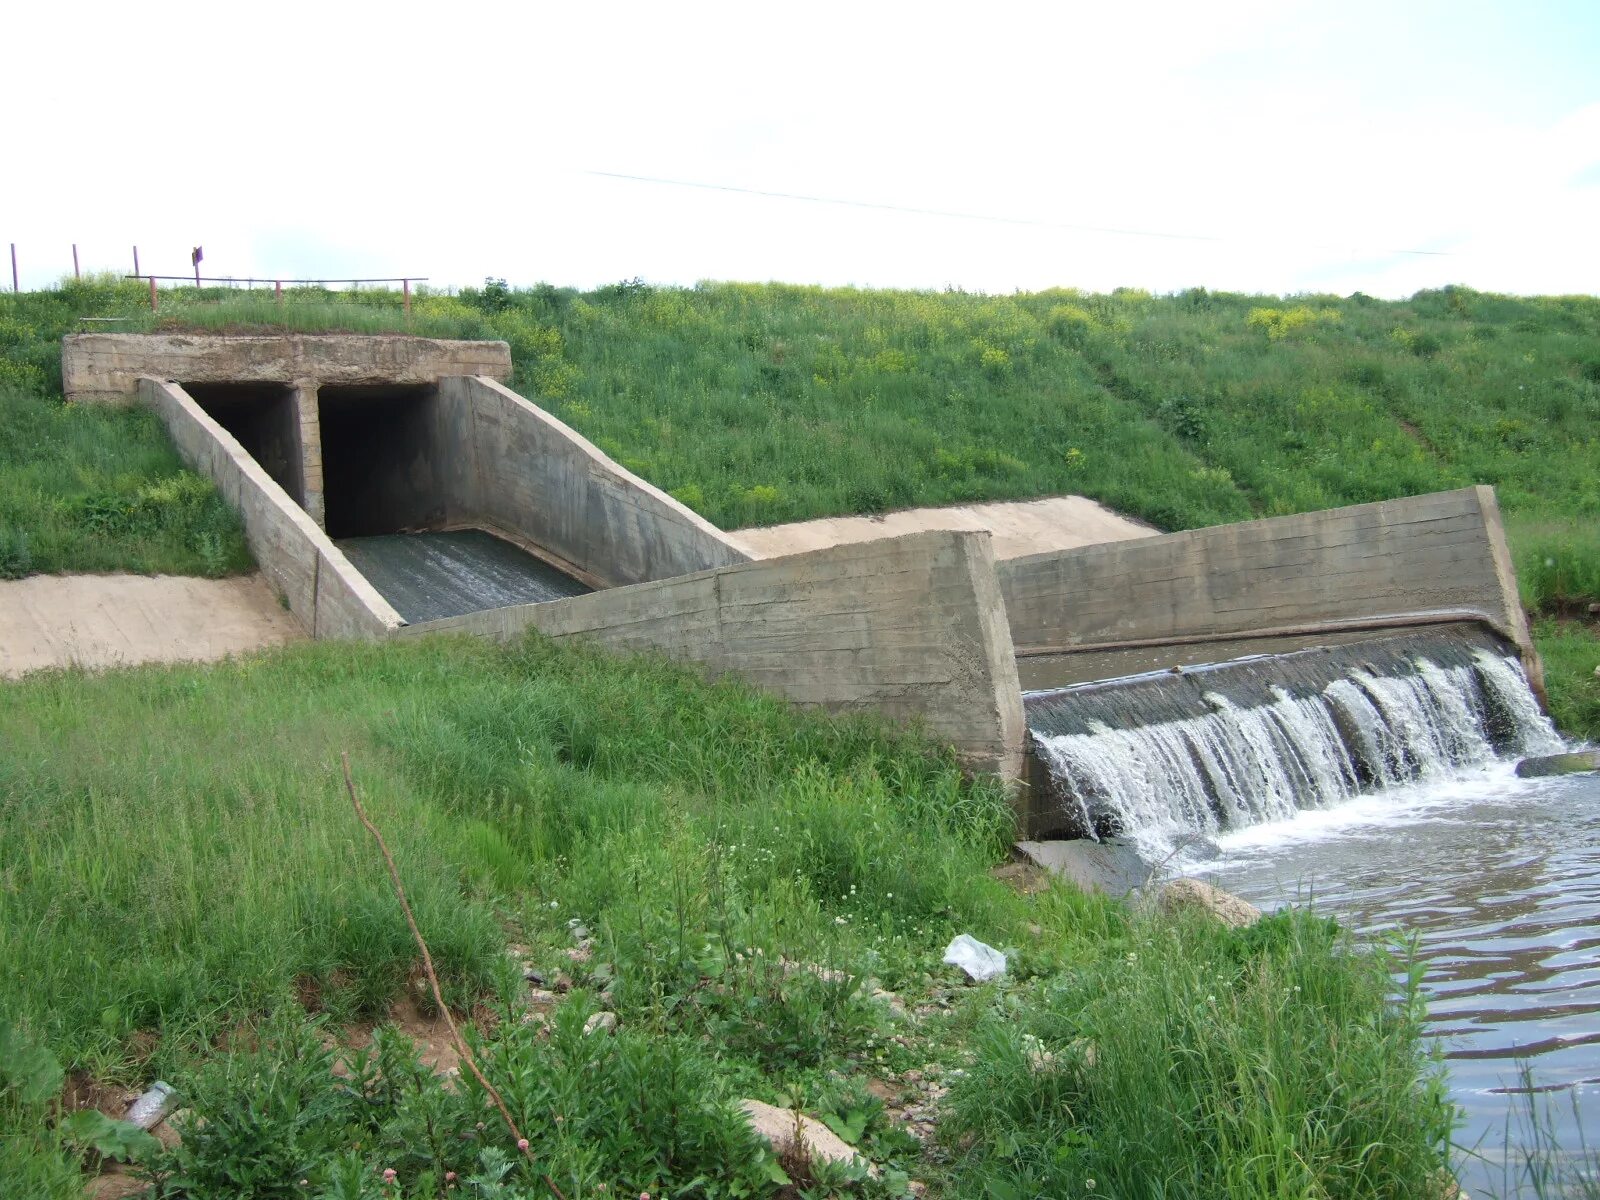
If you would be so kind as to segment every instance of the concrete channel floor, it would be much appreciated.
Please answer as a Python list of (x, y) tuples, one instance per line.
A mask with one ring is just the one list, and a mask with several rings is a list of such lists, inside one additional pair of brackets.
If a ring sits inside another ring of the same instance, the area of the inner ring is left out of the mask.
[(907, 509), (880, 515), (839, 517), (733, 531), (732, 536), (757, 558), (770, 558), (838, 545), (928, 530), (991, 531), (996, 559), (1006, 559), (1099, 543), (1157, 535), (1160, 531), (1081, 496), (1065, 495), (1035, 500)]
[(335, 543), (404, 620), (413, 624), (506, 606), (541, 602), (589, 593), (592, 589), (511, 543), (480, 529), (463, 529), (340, 539)]
[(217, 580), (183, 577), (112, 574), (36, 576), (14, 581), (0, 581), (0, 678), (16, 678), (30, 671), (76, 667), (98, 669), (156, 661), (206, 661), (304, 639), (304, 632), (258, 574)]

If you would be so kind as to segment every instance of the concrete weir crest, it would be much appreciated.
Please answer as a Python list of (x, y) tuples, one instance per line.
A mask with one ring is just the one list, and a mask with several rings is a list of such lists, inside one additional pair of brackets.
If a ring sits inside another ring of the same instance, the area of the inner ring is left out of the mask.
[[(238, 512), (263, 575), (313, 637), (393, 638), (455, 632), (507, 639), (527, 629), (702, 664), (710, 674), (734, 674), (793, 702), (839, 710), (869, 709), (919, 723), (974, 770), (1023, 780), (1028, 739), (1017, 658), (1035, 675), (1040, 661), (1155, 647), (1460, 621), (1484, 625), (1517, 648), (1536, 686), (1539, 676), (1492, 489), (1478, 488), (996, 560), (988, 532), (934, 530), (765, 558), (623, 467), (554, 416), (505, 386), (513, 370), (506, 343), (353, 336), (160, 336), (93, 334), (64, 338), (63, 371), (70, 400), (145, 404), (161, 416), (187, 464), (211, 479)], [(1019, 795), (1019, 823), (1037, 826), (1025, 785)], [(394, 586), (400, 569), (419, 571), (417, 587)]]

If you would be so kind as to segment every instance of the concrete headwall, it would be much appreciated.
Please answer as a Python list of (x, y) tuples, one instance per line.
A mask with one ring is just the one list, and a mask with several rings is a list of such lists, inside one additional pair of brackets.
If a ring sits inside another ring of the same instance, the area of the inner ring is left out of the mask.
[(491, 379), (458, 377), (439, 380), (439, 428), (434, 438), (456, 508), (526, 540), (591, 577), (612, 586), (649, 582), (749, 561), (750, 555), (726, 534), (694, 512), (619, 465), (562, 422)]
[(309, 633), (316, 637), (373, 639), (389, 635), (405, 622), (352, 565), (304, 510), (281, 488), (226, 429), (206, 413), (179, 385), (146, 377), (138, 382), (138, 397), (161, 417), (186, 464), (215, 483), (223, 497), (241, 516), (249, 546), (266, 579)]
[(1534, 674), (1537, 668), (1493, 489), (1479, 487), (1030, 556), (1001, 563), (997, 571), (1018, 653), (1050, 653), (1091, 646), (1184, 641), (1243, 634), (1404, 623), (1438, 613), (1480, 619), (1517, 645)]
[(255, 382), (372, 385), (432, 384), (445, 375), (478, 375), (503, 380), (511, 378), (512, 368), (508, 344), (498, 341), (451, 341), (396, 335), (242, 335), (86, 333), (64, 337), (62, 356), (64, 391), (69, 401), (127, 403), (136, 397), (139, 379), (146, 376), (189, 383), (244, 383)]
[(1024, 726), (1015, 659), (1004, 618), (988, 534), (941, 531), (846, 545), (540, 604), (503, 608), (404, 628), (402, 636), (462, 631), (506, 640), (532, 627), (556, 638), (579, 638), (620, 650), (659, 651), (674, 659), (704, 663), (712, 675), (733, 674), (791, 701), (838, 710), (873, 709), (897, 719), (918, 719), (933, 737), (954, 747), (972, 769), (1016, 779), (1021, 769)]

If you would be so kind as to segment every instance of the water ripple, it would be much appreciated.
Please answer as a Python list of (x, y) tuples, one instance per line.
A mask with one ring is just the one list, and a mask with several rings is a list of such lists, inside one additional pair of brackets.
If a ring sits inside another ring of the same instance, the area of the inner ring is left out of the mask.
[[(1478, 779), (1393, 797), (1393, 811), (1370, 808), (1349, 824), (1323, 818), (1315, 830), (1295, 819), (1222, 840), (1224, 858), (1205, 867), (1218, 884), (1268, 906), (1313, 898), (1317, 907), (1371, 937), (1412, 936), (1425, 969), (1423, 985), (1429, 997), (1429, 1037), (1446, 1053), (1451, 1093), (1466, 1115), (1456, 1140), (1464, 1146), (1502, 1146), (1525, 1089), (1518, 1075), (1519, 1061), (1530, 1063), (1533, 1091), (1576, 1094), (1591, 1127), (1600, 1127), (1600, 775), (1533, 781), (1517, 780), (1501, 765)], [(1563, 1099), (1548, 1106), (1560, 1146), (1576, 1153), (1585, 1138), (1570, 1103)], [(1499, 1178), (1470, 1163), (1462, 1165), (1472, 1192), (1499, 1185)]]

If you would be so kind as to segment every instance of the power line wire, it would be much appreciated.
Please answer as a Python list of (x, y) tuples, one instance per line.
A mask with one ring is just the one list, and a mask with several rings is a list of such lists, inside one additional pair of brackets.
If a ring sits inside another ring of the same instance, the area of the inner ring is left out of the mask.
[[(944, 218), (1020, 226), (1027, 226), (1129, 237), (1215, 243), (1238, 241), (1224, 236), (1101, 226), (939, 209), (830, 197), (606, 171), (590, 170), (585, 173), (592, 176), (642, 183), (756, 196), (863, 209), (904, 213)], [(1451, 252), (1419, 249), (1397, 249), (1378, 252), (1399, 255), (1449, 257)], [(1309, 248), (1357, 250), (1355, 248), (1317, 245)]]

